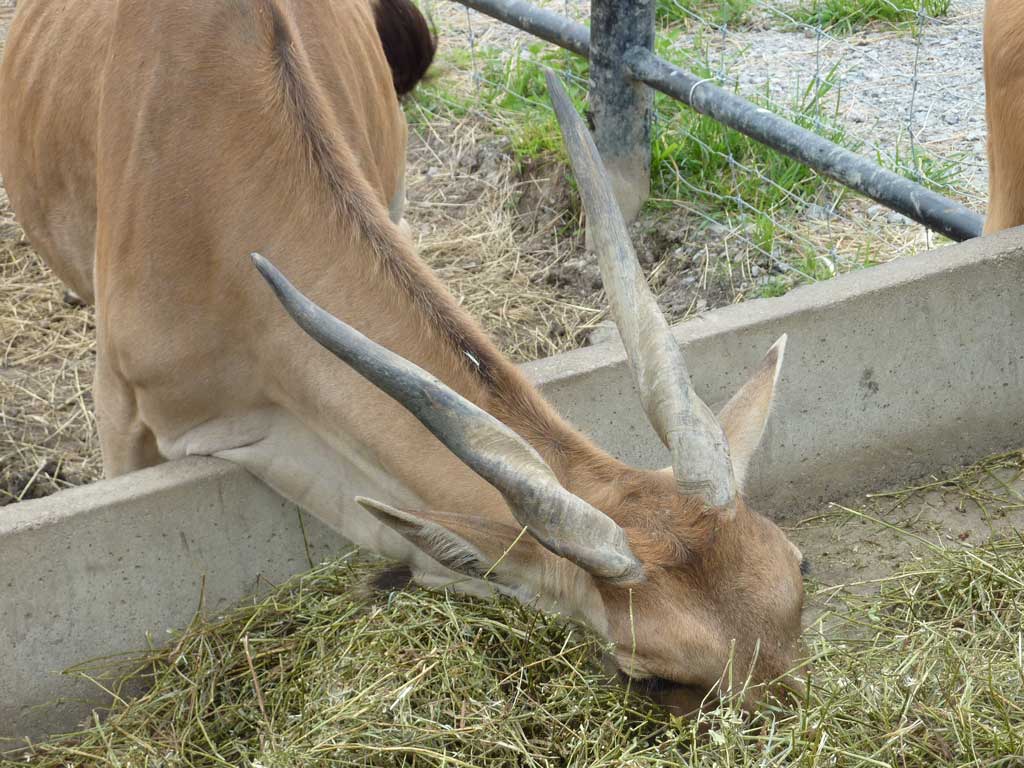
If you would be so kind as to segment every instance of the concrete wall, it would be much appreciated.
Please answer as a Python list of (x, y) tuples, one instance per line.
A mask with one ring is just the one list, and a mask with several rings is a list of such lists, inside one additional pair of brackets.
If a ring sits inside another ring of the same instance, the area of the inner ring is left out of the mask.
[(90, 659), (167, 643), (168, 631), (188, 625), (203, 599), (207, 612), (215, 612), (258, 590), (262, 583), (278, 583), (347, 548), (343, 539), (283, 500), (241, 468), (217, 459), (189, 459), (0, 509), (0, 738), (31, 737), (70, 729), (104, 700), (95, 686), (83, 679), (60, 675), (63, 669)]
[[(779, 334), (790, 336), (775, 407), (752, 471), (749, 494), (766, 512), (814, 509), (819, 503), (894, 484), (1024, 444), (1024, 227), (996, 235), (950, 246), (795, 290), (781, 298), (756, 300), (716, 310), (675, 327), (698, 393), (710, 404), (726, 402)], [(645, 420), (618, 342), (533, 362), (525, 368), (559, 410), (614, 454), (639, 466), (666, 466), (669, 459)]]
[[(1024, 443), (1024, 229), (924, 254), (794, 291), (783, 298), (749, 302), (710, 313), (676, 328), (699, 392), (710, 402), (725, 401), (780, 333), (790, 336), (776, 409), (754, 468), (751, 492), (766, 510), (812, 509), (822, 501), (884, 486)], [(79, 701), (33, 710), (36, 704), (93, 693), (88, 685), (59, 675), (59, 670), (85, 659), (145, 646), (147, 634), (158, 644), (168, 628), (187, 625), (197, 606), (203, 576), (207, 609), (214, 610), (254, 591), (260, 575), (275, 583), (344, 547), (344, 542), (307, 517), (304, 537), (298, 511), (237, 468), (212, 460), (191, 460), (0, 509), (0, 736), (36, 735), (73, 726), (90, 708)], [(640, 465), (659, 466), (668, 462), (643, 416), (618, 344), (606, 344), (526, 365), (526, 370), (563, 413), (615, 454)]]

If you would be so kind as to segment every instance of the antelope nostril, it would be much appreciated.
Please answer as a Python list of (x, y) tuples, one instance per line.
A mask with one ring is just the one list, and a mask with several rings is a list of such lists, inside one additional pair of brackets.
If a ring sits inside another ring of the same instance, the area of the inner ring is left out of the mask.
[(806, 576), (810, 574), (811, 570), (811, 565), (809, 561), (805, 555), (801, 560), (799, 567), (800, 572), (802, 576)]

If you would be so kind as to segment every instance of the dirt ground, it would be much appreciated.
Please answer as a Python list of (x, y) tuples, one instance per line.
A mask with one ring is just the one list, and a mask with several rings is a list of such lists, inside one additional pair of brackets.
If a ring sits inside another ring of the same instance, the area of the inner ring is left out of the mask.
[[(609, 337), (597, 265), (584, 250), (575, 225), (570, 187), (561, 165), (543, 161), (516, 162), (507, 140), (490, 132), (486, 123), (470, 115), (456, 121), (417, 126), (409, 150), (407, 214), (422, 253), (466, 306), (517, 360), (533, 359)], [(0, 505), (98, 479), (101, 470), (90, 391), (95, 352), (92, 309), (67, 302), (63, 288), (33, 252), (0, 189)], [(933, 481), (911, 493), (875, 496), (853, 510), (835, 504), (813, 518), (781, 521), (810, 558), (818, 588), (813, 597), (814, 611), (827, 611), (833, 584), (861, 586), (889, 574), (896, 565), (935, 546), (972, 544), (993, 532), (1024, 528), (1024, 454), (1017, 453), (967, 470), (963, 476)], [(758, 273), (772, 270), (771, 263), (731, 258), (729, 249), (739, 247), (735, 229), (714, 222), (684, 202), (644, 216), (633, 229), (637, 250), (662, 305), (672, 321), (745, 298), (756, 286)], [(893, 222), (890, 241), (903, 243), (898, 253), (924, 244), (917, 227), (911, 235), (903, 222)], [(806, 231), (843, 227), (843, 221), (808, 221)], [(12, 9), (0, 1), (0, 34), (4, 33)], [(845, 215), (867, 214), (867, 203), (852, 202)], [(723, 260), (736, 268), (711, 270)]]
[(908, 561), (924, 556), (937, 547), (970, 547), (984, 542), (994, 536), (1019, 535), (1024, 531), (1024, 450), (989, 458), (970, 467), (921, 480), (918, 485), (829, 505), (817, 515), (777, 520), (811, 563), (810, 584), (805, 621), (810, 621), (838, 607), (835, 599), (845, 592), (864, 594), (877, 589), (879, 584)]

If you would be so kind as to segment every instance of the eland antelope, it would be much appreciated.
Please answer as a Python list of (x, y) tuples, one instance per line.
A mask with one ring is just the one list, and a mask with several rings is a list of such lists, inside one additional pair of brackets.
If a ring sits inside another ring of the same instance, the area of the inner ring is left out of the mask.
[(987, 126), (988, 130), (987, 149), (989, 172), (989, 202), (984, 228), (985, 235), (1024, 224), (1024, 4), (1017, 0), (986, 0), (983, 27), (983, 54)]
[[(13, 205), (35, 247), (69, 286), (95, 302), (98, 341), (95, 398), (105, 473), (111, 476), (189, 455), (217, 456), (238, 463), (354, 542), (407, 565), (417, 582), (480, 592), (494, 588), (588, 624), (612, 644), (618, 671), (662, 704), (684, 714), (749, 677), (758, 687), (786, 677), (797, 653), (803, 595), (800, 552), (774, 523), (747, 506), (741, 491), (769, 414), (786, 346), (782, 337), (717, 417), (693, 391), (683, 356), (648, 289), (592, 141), (556, 79), (549, 86), (581, 191), (612, 310), (648, 419), (672, 456), (672, 468), (660, 471), (633, 469), (608, 455), (562, 419), (418, 259), (401, 221), (406, 126), (395, 90), (418, 80), (433, 48), (421, 16), (404, 0), (27, 0), (19, 4), (0, 78), (0, 158)], [(389, 41), (419, 41), (410, 62), (388, 49)], [(381, 501), (354, 497), (373, 480)], [(292, 321), (259, 278), (261, 272), (297, 323)]]

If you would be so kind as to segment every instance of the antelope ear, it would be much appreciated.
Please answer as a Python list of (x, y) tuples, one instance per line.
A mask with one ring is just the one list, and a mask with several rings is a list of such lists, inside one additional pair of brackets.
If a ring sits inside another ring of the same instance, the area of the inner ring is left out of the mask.
[(784, 333), (773, 345), (750, 378), (722, 409), (718, 416), (727, 440), (734, 472), (738, 488), (742, 490), (745, 486), (747, 471), (751, 457), (760, 443), (771, 408), (783, 360), (787, 338)]
[(508, 587), (521, 588), (534, 580), (529, 577), (531, 564), (538, 571), (542, 558), (549, 555), (534, 538), (527, 535), (520, 536), (522, 529), (516, 527), (465, 515), (444, 512), (401, 510), (365, 497), (357, 497), (356, 501), (379, 521), (404, 537), (424, 553), (448, 569), (473, 578), (487, 577)]

